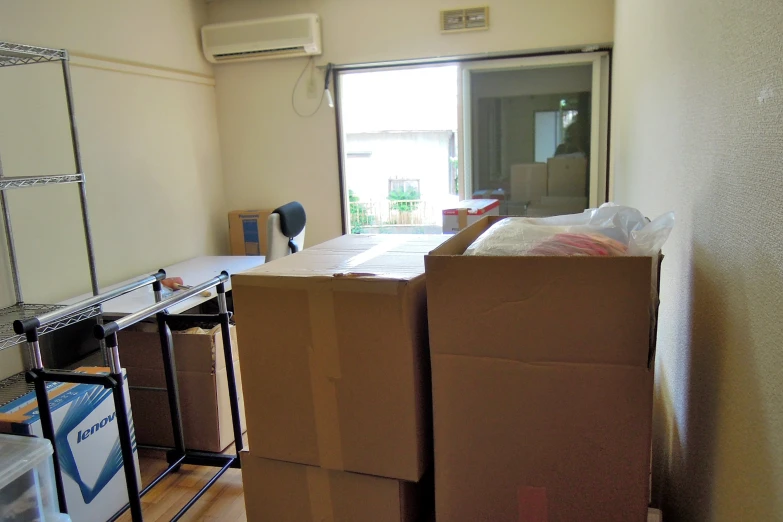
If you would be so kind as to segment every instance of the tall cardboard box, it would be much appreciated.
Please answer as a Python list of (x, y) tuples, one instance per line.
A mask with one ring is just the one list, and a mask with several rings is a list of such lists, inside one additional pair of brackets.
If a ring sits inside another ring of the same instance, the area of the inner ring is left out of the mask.
[(518, 257), (462, 256), (466, 248), (498, 218), (486, 218), (453, 237), (426, 257), (429, 327), (432, 362), (436, 488), (436, 514), (438, 522), (539, 520), (541, 507), (551, 522), (644, 522), (647, 514), (653, 392), (652, 347), (654, 336), (657, 263), (650, 257)]
[[(99, 385), (55, 383), (48, 383), (47, 386), (64, 489), (69, 515), (74, 522), (104, 522), (128, 503), (126, 481), (120, 447), (115, 408), (111, 390)], [(0, 432), (42, 437), (43, 433), (35, 393), (31, 392), (0, 408)], [(93, 374), (107, 372), (109, 368), (81, 367), (75, 371)], [(138, 457), (135, 447), (133, 453), (137, 474), (137, 480), (140, 484)], [(3, 515), (3, 506), (0, 506), (0, 520), (7, 520)], [(126, 375), (124, 390), (127, 398), (128, 380)], [(126, 406), (131, 414), (130, 400)], [(131, 415), (131, 434), (133, 428)]]
[(585, 197), (588, 191), (587, 182), (587, 159), (582, 157), (554, 157), (549, 159), (547, 163), (548, 179), (548, 184), (547, 195), (557, 197)]
[(547, 195), (547, 163), (533, 163), (531, 164), (519, 164), (511, 165), (510, 170), (511, 196), (511, 200), (517, 202), (540, 202), (541, 198)]
[(431, 463), (431, 421), (424, 255), (444, 241), (441, 235), (353, 235), (343, 236), (232, 277), (232, 284), (241, 358), (246, 378), (243, 382), (250, 449), (260, 457), (417, 482)]
[[(172, 332), (173, 343), (185, 443), (187, 449), (220, 452), (234, 442), (233, 428), (228, 390), (228, 380), (223, 346), (221, 327), (208, 325), (209, 329), (193, 329)], [(121, 360), (127, 371), (136, 424), (136, 438), (139, 444), (156, 446), (173, 447), (174, 443), (159, 336), (155, 325), (140, 324), (118, 333)], [(241, 426), (245, 426), (240, 370), (235, 327), (231, 326), (233, 358), (240, 411)]]
[(324, 469), (316, 467), (261, 458), (244, 450), (241, 455), (243, 485), (247, 520), (255, 522), (418, 522), (422, 504), (421, 485), (394, 479)]
[(271, 209), (263, 210), (236, 210), (228, 213), (229, 223), (230, 250), (232, 255), (266, 255), (267, 239), (267, 220), (272, 211)]

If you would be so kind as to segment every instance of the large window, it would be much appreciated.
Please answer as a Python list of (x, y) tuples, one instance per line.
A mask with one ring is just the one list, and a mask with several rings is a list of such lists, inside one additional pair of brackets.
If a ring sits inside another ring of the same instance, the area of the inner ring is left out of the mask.
[(498, 199), (501, 215), (543, 216), (577, 212), (607, 201), (609, 54), (601, 52), (507, 59), (483, 60), (415, 67), (342, 71), (337, 73), (342, 150), (347, 151), (342, 160), (343, 192), (351, 214), (344, 217), (352, 232), (385, 233), (440, 232), (443, 211), (466, 199)]
[[(441, 233), (443, 210), (457, 203), (455, 141), (458, 116), (457, 67), (452, 65), (345, 73), (339, 75), (340, 110), (343, 148), (346, 152), (343, 162), (343, 179), (348, 201), (350, 231), (356, 233)], [(359, 151), (367, 153), (359, 157)]]

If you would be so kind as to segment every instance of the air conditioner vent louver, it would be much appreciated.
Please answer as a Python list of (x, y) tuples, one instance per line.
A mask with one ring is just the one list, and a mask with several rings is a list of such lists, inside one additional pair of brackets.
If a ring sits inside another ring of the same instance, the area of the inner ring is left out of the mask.
[(285, 54), (300, 54), (304, 53), (304, 49), (301, 47), (290, 47), (288, 48), (268, 49), (264, 50), (246, 51), (230, 53), (216, 54), (215, 53), (214, 58), (219, 61), (223, 60), (227, 60), (244, 57), (251, 57), (270, 53)]
[(489, 7), (479, 7), (460, 9), (447, 10), (441, 11), (441, 32), (457, 32), (479, 30), (484, 30), (488, 29), (489, 23)]

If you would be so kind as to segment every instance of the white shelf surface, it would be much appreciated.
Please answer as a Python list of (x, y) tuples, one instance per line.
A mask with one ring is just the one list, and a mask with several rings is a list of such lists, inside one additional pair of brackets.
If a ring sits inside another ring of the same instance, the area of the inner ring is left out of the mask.
[[(168, 277), (182, 277), (184, 285), (194, 286), (215, 277), (225, 270), (232, 275), (259, 266), (264, 263), (264, 256), (201, 256), (169, 266), (163, 267)], [(103, 313), (113, 315), (126, 315), (138, 311), (155, 303), (152, 285), (148, 285), (142, 288), (103, 303)], [(209, 297), (199, 295), (177, 304), (168, 309), (170, 313), (181, 313), (202, 303), (216, 296), (216, 290), (212, 288)], [(142, 273), (136, 277), (102, 289), (101, 291), (107, 291), (139, 279), (146, 274)], [(83, 294), (58, 304), (67, 305), (89, 298), (92, 294)], [(231, 290), (231, 283), (230, 278), (225, 284), (226, 291)], [(150, 274), (156, 271), (151, 269)]]

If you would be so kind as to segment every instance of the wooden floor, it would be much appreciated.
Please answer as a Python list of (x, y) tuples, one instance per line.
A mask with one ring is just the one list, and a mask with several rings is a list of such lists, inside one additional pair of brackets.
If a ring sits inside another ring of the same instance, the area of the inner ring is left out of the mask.
[[(169, 521), (219, 469), (210, 467), (183, 465), (179, 472), (170, 474), (142, 498), (142, 506), (145, 522), (154, 522)], [(246, 522), (241, 473), (240, 469), (229, 469), (183, 517), (181, 521), (236, 522)], [(146, 450), (139, 450), (139, 461), (143, 487), (157, 477), (167, 466), (163, 453)], [(131, 522), (130, 512), (126, 512), (118, 521), (122, 522)]]

